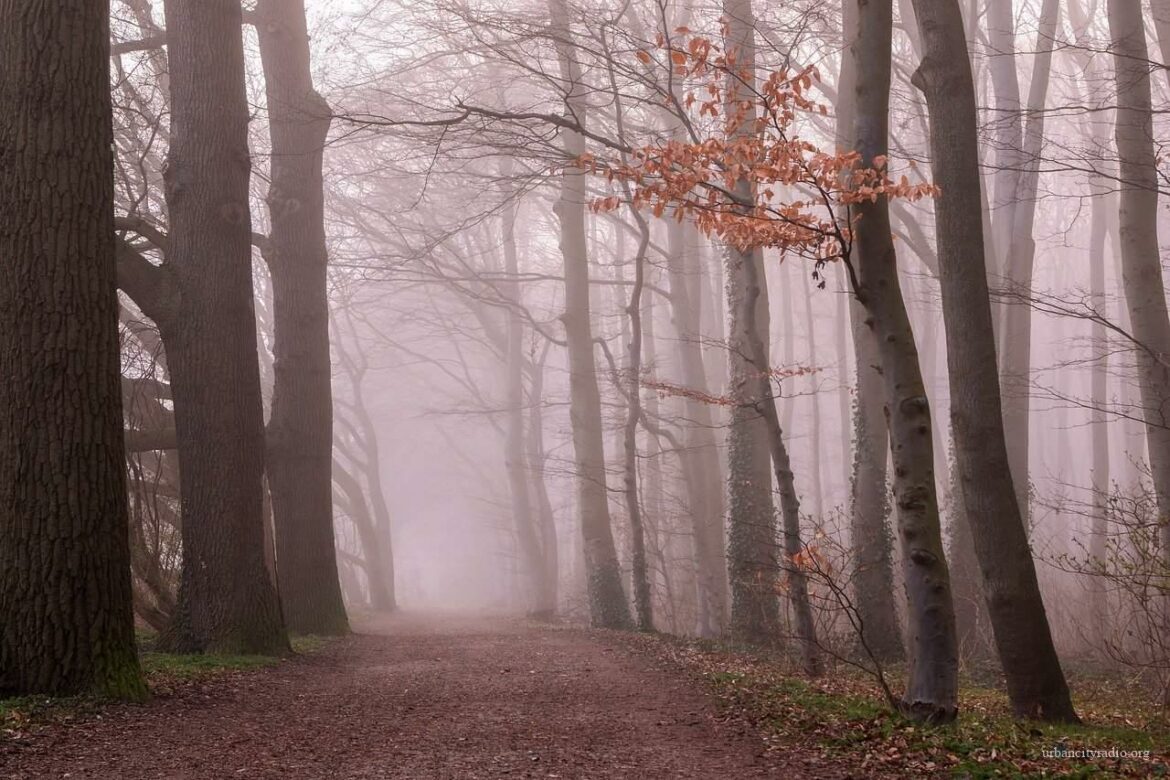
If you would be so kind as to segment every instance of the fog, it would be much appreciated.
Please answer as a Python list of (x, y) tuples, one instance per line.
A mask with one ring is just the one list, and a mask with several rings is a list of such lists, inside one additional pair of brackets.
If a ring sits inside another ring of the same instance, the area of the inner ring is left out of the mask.
[[(290, 635), (337, 635), (392, 615), (460, 614), (769, 645), (811, 679), (842, 662), (872, 675), (893, 702), (883, 668), (905, 673), (901, 710), (922, 721), (955, 718), (960, 670), (1001, 674), (1015, 715), (1075, 721), (1065, 669), (1132, 677), (1169, 702), (1170, 330), (1163, 271), (1170, 8), (1164, 0), (1011, 0), (866, 2), (381, 0), (289, 1), (112, 0), (108, 30), (85, 41), (110, 61), (110, 90), (55, 82), (51, 63), (0, 94), (24, 97), (0, 141), (11, 215), (0, 234), (16, 290), (0, 300), (5, 374), (0, 444), (0, 494), (27, 522), (0, 523), (0, 549), (33, 550), (21, 527), (51, 547), (57, 504), (81, 508), (75, 538), (103, 540), (87, 581), (109, 581), (129, 653), (129, 621), (174, 653), (288, 655)], [(0, 551), (0, 622), (42, 626), (23, 588), (58, 576)], [(34, 690), (5, 669), (31, 665), (0, 643), (0, 692)], [(62, 493), (52, 474), (92, 492)], [(69, 184), (34, 198), (41, 179)], [(62, 96), (47, 108), (27, 95)]]

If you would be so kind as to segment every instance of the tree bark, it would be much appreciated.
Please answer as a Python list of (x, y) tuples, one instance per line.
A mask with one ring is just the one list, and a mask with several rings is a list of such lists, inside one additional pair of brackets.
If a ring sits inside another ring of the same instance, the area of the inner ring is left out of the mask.
[[(767, 340), (769, 311), (762, 252), (758, 249), (742, 250), (730, 245), (725, 247), (727, 308), (729, 319), (729, 395), (732, 405), (730, 428), (728, 434), (728, 483), (729, 507), (728, 567), (731, 591), (731, 629), (733, 636), (746, 641), (764, 643), (778, 641), (779, 613), (775, 587), (779, 572), (776, 519), (773, 505), (768, 430), (759, 409), (762, 402), (760, 373), (768, 371), (767, 359), (757, 366), (755, 344), (769, 355)], [(734, 53), (738, 74), (729, 75), (726, 98), (728, 113), (735, 113), (743, 91), (740, 79), (750, 84), (754, 78), (754, 17), (750, 0), (725, 0), (723, 5), (727, 52)], [(735, 194), (750, 202), (752, 186), (745, 178), (736, 183)], [(733, 135), (753, 132), (754, 111), (745, 116)]]
[(273, 300), (273, 388), (270, 416), (266, 431), (268, 481), (271, 494), (281, 600), (288, 628), (302, 634), (345, 635), (349, 629), (338, 578), (332, 511), (332, 396), (327, 281), (328, 258), (325, 237), (322, 157), (330, 123), (330, 107), (314, 88), (310, 64), (309, 38), (303, 0), (257, 0), (255, 23), (265, 81), (271, 150), (271, 178), (266, 198), (271, 223), (265, 255), (271, 276)]
[(83, 694), (142, 700), (147, 694), (135, 653), (130, 570), (128, 499), (124, 460), (114, 233), (108, 3), (97, 0), (30, 3), (0, 1), (0, 151), (0, 274), (0, 353), (3, 357), (3, 379), (0, 383), (0, 661), (0, 694)]
[(1062, 721), (1076, 720), (1065, 679), (1054, 648), (1007, 456), (997, 375), (995, 344), (985, 264), (981, 196), (974, 184), (980, 180), (975, 95), (962, 18), (957, 0), (915, 0), (914, 6), (925, 53), (912, 81), (924, 93), (931, 123), (930, 144), (933, 178), (942, 191), (936, 202), (938, 256), (949, 373), (956, 461), (967, 517), (981, 569), (989, 613), (1013, 708), (1017, 716)]
[[(855, 224), (859, 298), (869, 314), (867, 322), (880, 355), (880, 370), (885, 383), (885, 406), (894, 476), (893, 486), (908, 605), (911, 662), (901, 708), (912, 717), (933, 722), (952, 721), (957, 713), (957, 650), (951, 586), (943, 547), (934, 471), (932, 420), (912, 328), (901, 292), (887, 200), (881, 197), (851, 206), (850, 215)], [(892, 23), (892, 0), (857, 0), (858, 36), (852, 47), (857, 73), (854, 142), (862, 166), (874, 167), (876, 158), (887, 155)]]
[(171, 227), (166, 265), (178, 288), (173, 315), (157, 321), (168, 351), (182, 479), (183, 561), (177, 621), (170, 646), (205, 652), (283, 654), (289, 651), (277, 594), (268, 576), (264, 558), (263, 497), (264, 433), (252, 281), (252, 235), (249, 202), (248, 104), (245, 91), (241, 6), (231, 0), (167, 0), (165, 7), (171, 87), (171, 142), (164, 178)]
[[(852, 418), (853, 433), (852, 470), (850, 486), (850, 531), (853, 560), (853, 597), (861, 629), (859, 641), (862, 650), (880, 661), (901, 660), (904, 653), (894, 593), (891, 539), (887, 523), (889, 512), (887, 468), (889, 438), (884, 410), (885, 391), (877, 342), (864, 306), (855, 296), (849, 295), (848, 312), (856, 366), (856, 395)], [(837, 142), (840, 149), (854, 149), (858, 72), (871, 66), (847, 52), (842, 58), (837, 100)], [(857, 35), (858, 9), (855, 0), (845, 0), (842, 5), (844, 37), (848, 46), (853, 47)], [(886, 54), (865, 52), (884, 59)]]

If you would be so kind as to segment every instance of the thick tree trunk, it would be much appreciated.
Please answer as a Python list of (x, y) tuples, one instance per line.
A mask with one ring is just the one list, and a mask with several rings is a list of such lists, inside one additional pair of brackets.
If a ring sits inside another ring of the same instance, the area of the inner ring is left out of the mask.
[(1170, 411), (1170, 327), (1158, 243), (1158, 174), (1153, 141), (1151, 87), (1141, 0), (1108, 0), (1108, 15), (1113, 48), (1117, 98), (1116, 143), (1120, 163), (1118, 187), (1120, 191), (1119, 224), (1123, 285), (1134, 338), (1138, 341), (1137, 356), (1141, 404), (1146, 430), (1150, 469), (1156, 496), (1163, 556), (1170, 561)]
[[(570, 416), (576, 463), (576, 482), (585, 558), (587, 587), (592, 623), (600, 627), (623, 628), (631, 625), (629, 607), (624, 594), (608, 504), (601, 405), (592, 336), (588, 258), (586, 248), (585, 214), (587, 195), (584, 171), (569, 165), (562, 176), (561, 190), (554, 209), (560, 225), (560, 248), (564, 262), (565, 312), (562, 317), (567, 342), (570, 374)], [(565, 111), (583, 127), (586, 121), (585, 88), (570, 37), (568, 10), (563, 0), (548, 0), (565, 95)], [(585, 153), (584, 139), (578, 132), (564, 131), (564, 152), (573, 161)]]
[[(728, 472), (729, 518), (728, 563), (732, 601), (731, 612), (731, 633), (741, 640), (764, 643), (778, 640), (779, 614), (775, 587), (779, 573), (776, 520), (773, 504), (768, 433), (765, 421), (759, 410), (762, 400), (760, 373), (768, 371), (768, 362), (756, 365), (756, 344), (768, 355), (769, 306), (761, 250), (742, 250), (730, 245), (725, 247), (727, 304), (729, 319), (729, 396), (732, 403), (731, 420), (728, 435)], [(726, 100), (732, 114), (743, 91), (739, 77), (750, 83), (754, 76), (754, 18), (750, 0), (724, 0), (724, 16), (727, 52), (734, 53), (738, 74), (729, 76)], [(754, 114), (750, 112), (732, 134), (752, 133)], [(751, 201), (751, 184), (741, 179), (735, 187), (736, 195)]]
[(1020, 716), (1052, 720), (1076, 720), (1068, 689), (1054, 648), (1007, 456), (997, 375), (994, 335), (986, 274), (980, 192), (972, 185), (979, 180), (975, 95), (958, 0), (915, 0), (914, 6), (925, 53), (912, 81), (925, 95), (931, 124), (930, 141), (933, 178), (942, 191), (936, 202), (938, 257), (948, 360), (956, 460), (967, 517), (982, 573), (988, 608), (1014, 711)]
[(179, 291), (172, 316), (158, 323), (168, 350), (182, 478), (183, 558), (177, 630), (171, 637), (173, 646), (218, 653), (285, 653), (289, 650), (278, 599), (265, 567), (263, 513), (264, 434), (253, 300), (249, 198), (248, 102), (245, 95), (241, 7), (230, 0), (166, 0), (165, 9), (171, 88), (171, 144), (164, 176), (171, 227), (167, 265)]
[[(879, 351), (894, 477), (893, 485), (908, 604), (910, 664), (902, 707), (913, 717), (935, 722), (952, 720), (957, 714), (957, 649), (951, 588), (942, 539), (934, 470), (932, 420), (912, 328), (902, 296), (887, 201), (881, 198), (852, 206), (850, 216), (856, 220), (856, 244), (859, 296), (869, 315), (867, 322)], [(852, 47), (857, 73), (854, 144), (864, 166), (874, 166), (874, 158), (887, 155), (892, 23), (892, 0), (857, 0), (858, 36)]]
[(0, 151), (0, 354), (3, 362), (0, 405), (0, 694), (86, 694), (139, 700), (146, 696), (134, 646), (119, 350), (113, 211), (111, 104), (109, 88), (108, 3), (96, 0), (31, 3), (6, 0), (0, 3)]
[(308, 34), (303, 0), (258, 0), (255, 13), (261, 59), (264, 72), (271, 147), (271, 179), (266, 197), (271, 225), (265, 257), (272, 278), (274, 383), (270, 417), (267, 427), (267, 474), (271, 493), (282, 606), (290, 630), (330, 636), (349, 632), (338, 578), (332, 512), (332, 411), (330, 339), (326, 278), (328, 261), (324, 222), (322, 155), (330, 123), (330, 108), (313, 87)]

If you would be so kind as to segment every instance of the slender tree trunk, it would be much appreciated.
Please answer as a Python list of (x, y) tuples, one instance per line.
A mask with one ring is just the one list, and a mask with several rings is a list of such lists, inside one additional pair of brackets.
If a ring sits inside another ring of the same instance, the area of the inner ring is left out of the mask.
[[(819, 391), (819, 380), (816, 373), (809, 373), (808, 383), (812, 408), (811, 421), (811, 447), (812, 461), (810, 469), (812, 476), (813, 515), (821, 522), (824, 518), (823, 459), (823, 442), (821, 418), (821, 407)], [(805, 325), (810, 367), (814, 365), (818, 355), (811, 287), (808, 273), (801, 273), (805, 312)]]
[[(1008, 199), (1006, 216), (995, 221), (996, 229), (1004, 234), (1003, 251), (999, 254), (1004, 265), (1004, 280), (1016, 295), (1028, 296), (1032, 288), (1035, 253), (1033, 234), (1045, 119), (1044, 109), (1050, 78), (1052, 54), (1059, 17), (1059, 0), (1043, 0), (1031, 83), (1027, 103), (1027, 118), (1013, 180), (1016, 190), (1003, 196)], [(1023, 522), (1028, 523), (1030, 498), (1029, 455), (1032, 313), (1030, 300), (1010, 300), (1002, 307), (1003, 317), (1000, 332), (1004, 425), (1009, 462)], [(1007, 57), (1012, 71), (1012, 82), (1016, 79), (1014, 57)], [(1003, 0), (1000, 5), (1010, 6), (1010, 0)], [(1018, 91), (1015, 100), (1018, 108)]]
[[(683, 465), (696, 560), (699, 602), (697, 631), (700, 636), (717, 636), (726, 624), (726, 605), (728, 598), (727, 568), (724, 559), (724, 534), (722, 470), (719, 461), (712, 410), (708, 404), (696, 398), (686, 397), (682, 401), (687, 424), (684, 429), (684, 449), (679, 453)], [(697, 309), (693, 306), (698, 286), (699, 265), (692, 242), (687, 241), (687, 225), (672, 221), (667, 227), (668, 235), (667, 269), (670, 285), (670, 305), (683, 387), (703, 393), (709, 390), (701, 343), (702, 335)]]
[(173, 317), (158, 323), (168, 350), (182, 478), (183, 561), (178, 618), (172, 646), (218, 653), (285, 653), (289, 650), (279, 603), (264, 562), (263, 498), (264, 432), (253, 298), (249, 198), (248, 102), (245, 94), (241, 7), (230, 0), (166, 0), (165, 9), (171, 88), (171, 143), (164, 179), (171, 227), (167, 265), (179, 291)]
[[(772, 495), (768, 430), (759, 409), (762, 401), (760, 373), (768, 370), (767, 358), (759, 365), (755, 345), (759, 345), (764, 356), (769, 355), (767, 341), (769, 310), (762, 256), (760, 249), (742, 250), (730, 245), (725, 247), (729, 322), (729, 395), (732, 402), (731, 421), (728, 436), (728, 477), (729, 515), (728, 564), (732, 599), (731, 626), (733, 635), (742, 640), (764, 643), (778, 640), (779, 616), (775, 587), (779, 572), (776, 521)], [(734, 114), (743, 89), (741, 82), (751, 83), (754, 79), (754, 18), (750, 0), (725, 0), (726, 50), (734, 55), (740, 78), (730, 75), (727, 90), (728, 113)], [(732, 136), (753, 132), (754, 113), (749, 112)], [(751, 184), (743, 178), (735, 186), (736, 195), (751, 200)]]
[(4, 182), (0, 195), (0, 353), (3, 357), (0, 409), (0, 694), (85, 694), (142, 700), (146, 695), (134, 647), (128, 513), (122, 416), (114, 233), (108, 3), (97, 0), (30, 3), (0, 1), (0, 170)]
[[(647, 520), (647, 546), (660, 574), (663, 609), (668, 631), (675, 634), (680, 633), (679, 608), (676, 599), (676, 581), (671, 562), (668, 558), (672, 540), (679, 535), (674, 527), (674, 519), (667, 515), (663, 489), (663, 467), (664, 454), (657, 436), (651, 434), (647, 438), (644, 486), (644, 504)], [(644, 294), (642, 298), (643, 360), (647, 373), (653, 376), (657, 366), (656, 313), (654, 294)], [(656, 391), (650, 389), (643, 392), (642, 404), (647, 418), (657, 420), (659, 416), (659, 399)], [(653, 283), (653, 271), (648, 278)]]
[(982, 572), (988, 608), (1014, 711), (1018, 716), (1052, 720), (1076, 721), (1065, 679), (1054, 648), (1007, 456), (997, 376), (995, 345), (986, 273), (980, 192), (972, 185), (980, 180), (974, 88), (960, 9), (956, 0), (915, 0), (914, 6), (925, 53), (912, 81), (925, 95), (931, 123), (931, 155), (933, 176), (942, 191), (936, 203), (938, 258), (946, 335), (956, 459), (967, 517)]
[(630, 328), (626, 375), (627, 415), (623, 429), (623, 453), (624, 457), (623, 490), (628, 515), (631, 523), (632, 549), (632, 587), (634, 595), (636, 622), (639, 630), (650, 631), (654, 629), (651, 591), (646, 554), (645, 531), (639, 492), (637, 434), (643, 412), (641, 402), (642, 350), (643, 345), (642, 298), (645, 281), (644, 260), (650, 237), (649, 226), (643, 216), (635, 210), (634, 217), (639, 226), (640, 238), (634, 257), (634, 278), (626, 311)]
[[(507, 418), (505, 440), (505, 465), (511, 498), (513, 516), (527, 587), (528, 612), (535, 616), (551, 617), (555, 612), (555, 597), (549, 598), (554, 591), (547, 581), (548, 571), (536, 516), (532, 508), (529, 468), (525, 446), (524, 413), (524, 357), (523, 350), (525, 326), (520, 309), (522, 305), (520, 285), (518, 281), (519, 265), (515, 232), (516, 218), (516, 200), (509, 199), (502, 209), (502, 225), (506, 280), (501, 287), (510, 304), (507, 316), (505, 371)], [(504, 177), (510, 176), (511, 170), (504, 170)]]
[(781, 505), (784, 562), (782, 568), (786, 574), (788, 595), (793, 611), (795, 631), (802, 667), (808, 676), (817, 677), (824, 671), (809, 598), (808, 579), (801, 560), (805, 552), (800, 530), (800, 506), (789, 456), (784, 441), (773, 393), (770, 376), (767, 371), (767, 353), (760, 340), (756, 339), (754, 345), (755, 362), (759, 368), (761, 388), (759, 410), (767, 428), (769, 447)]
[[(1110, 472), (1107, 382), (1109, 366), (1109, 346), (1105, 324), (1096, 318), (1091, 325), (1092, 352), (1090, 406), (1092, 507), (1090, 525), (1089, 553), (1093, 565), (1101, 565), (1106, 558), (1110, 483)], [(1108, 316), (1105, 286), (1105, 259), (1107, 228), (1107, 182), (1097, 182), (1096, 192), (1091, 203), (1091, 219), (1089, 248), (1091, 305), (1102, 319)], [(1090, 579), (1090, 605), (1093, 624), (1099, 628), (1101, 637), (1108, 636), (1112, 622), (1107, 610), (1105, 579), (1098, 576)]]
[[(886, 198), (853, 206), (850, 217), (856, 219), (856, 242), (859, 296), (869, 315), (868, 323), (879, 351), (893, 467), (898, 530), (907, 593), (910, 642), (910, 664), (902, 708), (913, 717), (934, 722), (952, 721), (957, 714), (957, 651), (951, 588), (942, 540), (934, 472), (932, 420), (912, 329), (902, 296)], [(858, 36), (852, 47), (857, 72), (854, 144), (864, 166), (873, 166), (875, 158), (887, 154), (892, 22), (892, 0), (857, 0)]]
[[(889, 511), (887, 471), (889, 438), (884, 410), (885, 391), (877, 342), (864, 305), (850, 294), (848, 315), (852, 336), (856, 368), (856, 396), (852, 419), (853, 430), (852, 473), (850, 488), (851, 551), (854, 559), (853, 596), (861, 626), (860, 642), (863, 650), (881, 661), (901, 660), (904, 653), (894, 594), (891, 540), (887, 522)], [(858, 58), (847, 52), (842, 58), (837, 101), (837, 142), (840, 149), (853, 149), (856, 114)], [(857, 37), (858, 9), (856, 0), (844, 0), (842, 6), (844, 37), (851, 47)]]
[(1158, 232), (1158, 174), (1153, 141), (1151, 89), (1141, 0), (1108, 0), (1108, 14), (1114, 59), (1117, 98), (1116, 131), (1117, 154), (1120, 160), (1119, 178), (1120, 202), (1119, 215), (1120, 249), (1124, 290), (1134, 338), (1138, 341), (1137, 356), (1141, 402), (1145, 424), (1151, 474), (1156, 495), (1163, 555), (1170, 562), (1170, 414), (1170, 327), (1159, 253)]
[(362, 357), (363, 364), (350, 374), (353, 385), (353, 403), (352, 410), (357, 421), (362, 450), (365, 486), (372, 512), (377, 541), (381, 555), (381, 568), (383, 572), (383, 586), (387, 592), (385, 610), (392, 611), (397, 609), (395, 569), (392, 522), (383, 487), (378, 433), (364, 400), (364, 381), (367, 369)]
[(272, 279), (274, 377), (270, 419), (267, 426), (267, 474), (271, 493), (282, 604), (289, 629), (302, 633), (335, 635), (349, 632), (338, 578), (332, 512), (332, 401), (327, 279), (328, 260), (324, 222), (322, 155), (330, 124), (330, 107), (313, 87), (308, 33), (303, 0), (257, 0), (256, 13), (259, 47), (264, 73), (271, 144), (271, 179), (266, 198), (271, 222), (265, 256)]
[(333, 480), (338, 489), (338, 494), (345, 499), (341, 505), (350, 519), (356, 531), (361, 548), (364, 572), (366, 576), (370, 607), (379, 612), (393, 611), (395, 607), (392, 585), (392, 578), (388, 576), (381, 535), (372, 517), (360, 481), (343, 465), (335, 460), (332, 468)]
[[(561, 189), (554, 211), (560, 223), (560, 248), (564, 260), (565, 312), (562, 316), (568, 346), (572, 435), (576, 457), (576, 480), (586, 566), (586, 576), (592, 623), (600, 627), (623, 628), (632, 625), (623, 588), (608, 503), (600, 393), (597, 378), (591, 323), (590, 290), (585, 226), (586, 190), (585, 171), (569, 165), (562, 176)], [(548, 0), (560, 67), (561, 84), (566, 93), (565, 109), (572, 119), (584, 127), (586, 120), (585, 88), (570, 36), (568, 10), (563, 0)], [(564, 153), (573, 161), (585, 152), (584, 139), (578, 132), (564, 132)]]
[(546, 597), (550, 610), (549, 617), (556, 613), (559, 582), (559, 553), (557, 529), (545, 478), (545, 463), (546, 455), (543, 438), (543, 377), (544, 363), (543, 359), (533, 362), (528, 400), (529, 409), (527, 443), (527, 460), (534, 497), (542, 547), (545, 570), (544, 580), (548, 589)]

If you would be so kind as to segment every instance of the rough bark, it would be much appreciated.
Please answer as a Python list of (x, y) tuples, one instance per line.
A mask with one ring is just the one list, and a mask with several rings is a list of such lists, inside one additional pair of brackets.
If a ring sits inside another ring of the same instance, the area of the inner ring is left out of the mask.
[(267, 476), (271, 495), (281, 601), (287, 626), (295, 632), (324, 635), (345, 634), (349, 629), (338, 578), (332, 511), (332, 401), (327, 279), (328, 260), (324, 222), (322, 155), (330, 124), (330, 107), (314, 89), (310, 64), (309, 40), (303, 0), (259, 0), (254, 15), (264, 76), (271, 150), (270, 181), (266, 197), (270, 224), (264, 255), (271, 275), (273, 316), (273, 387), (270, 416), (266, 431)]
[[(769, 315), (768, 299), (761, 250), (743, 250), (730, 245), (725, 247), (729, 364), (728, 394), (732, 404), (730, 427), (728, 433), (728, 486), (729, 506), (728, 566), (731, 592), (731, 629), (733, 636), (746, 641), (765, 643), (778, 640), (779, 616), (775, 585), (779, 573), (776, 520), (772, 497), (768, 430), (759, 408), (762, 401), (760, 374), (768, 365), (756, 366), (754, 345), (759, 344), (766, 356)], [(734, 52), (736, 64), (744, 81), (749, 81), (754, 73), (754, 18), (750, 0), (724, 0), (727, 51)], [(726, 100), (733, 114), (742, 91), (740, 79), (730, 74)], [(741, 179), (735, 186), (736, 195), (750, 202), (751, 184)], [(749, 112), (734, 133), (751, 132), (755, 112)]]
[(1170, 413), (1170, 326), (1159, 254), (1158, 223), (1158, 173), (1153, 140), (1151, 88), (1141, 0), (1108, 0), (1108, 15), (1114, 60), (1117, 100), (1115, 136), (1119, 160), (1119, 230), (1123, 286), (1133, 335), (1139, 345), (1136, 356), (1142, 413), (1145, 424), (1150, 470), (1156, 497), (1163, 556), (1170, 561)]
[[(564, 263), (565, 311), (561, 318), (566, 336), (570, 375), (570, 416), (576, 464), (576, 485), (585, 557), (587, 589), (593, 625), (620, 629), (632, 625), (622, 583), (608, 503), (600, 394), (597, 377), (591, 322), (590, 290), (585, 224), (587, 198), (585, 172), (569, 164), (561, 178), (561, 189), (554, 210), (560, 225), (560, 248)], [(548, 0), (567, 114), (582, 128), (586, 123), (585, 87), (570, 37), (568, 10), (564, 0)], [(584, 140), (579, 133), (567, 130), (562, 134), (565, 156), (573, 161), (585, 153)]]
[(0, 142), (0, 275), (0, 364), (0, 627), (0, 694), (85, 694), (141, 700), (146, 694), (134, 648), (126, 479), (123, 444), (114, 232), (108, 3), (98, 0), (29, 3), (0, 1)]
[[(887, 199), (880, 198), (852, 206), (850, 216), (855, 222), (855, 246), (859, 288), (857, 292), (869, 315), (867, 322), (878, 347), (885, 392), (885, 409), (894, 477), (893, 488), (908, 607), (910, 645), (908, 679), (901, 706), (910, 716), (934, 722), (952, 721), (957, 713), (957, 648), (951, 587), (943, 546), (935, 480), (931, 414), (911, 324), (901, 292)], [(852, 49), (857, 71), (855, 116), (853, 140), (863, 166), (874, 166), (874, 158), (887, 155), (892, 23), (892, 0), (857, 0), (858, 35)]]
[(241, 6), (230, 0), (167, 0), (165, 7), (171, 87), (171, 144), (164, 176), (171, 230), (166, 264), (178, 290), (172, 315), (157, 322), (166, 344), (173, 391), (182, 480), (183, 560), (177, 623), (169, 638), (172, 647), (220, 653), (286, 653), (289, 649), (277, 595), (268, 576), (264, 558), (263, 496), (264, 434), (252, 281), (252, 237), (249, 200), (248, 102), (245, 94)]
[(930, 144), (933, 178), (942, 191), (936, 202), (938, 258), (948, 362), (956, 461), (968, 522), (981, 569), (988, 610), (1014, 711), (1018, 716), (1052, 720), (1076, 720), (1068, 689), (1054, 648), (1007, 456), (997, 375), (995, 343), (986, 273), (980, 192), (971, 184), (980, 180), (975, 94), (962, 19), (957, 0), (915, 0), (914, 8), (925, 53), (912, 81), (925, 95), (930, 121)]

